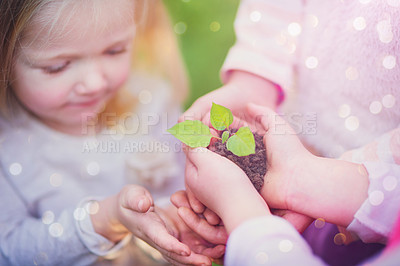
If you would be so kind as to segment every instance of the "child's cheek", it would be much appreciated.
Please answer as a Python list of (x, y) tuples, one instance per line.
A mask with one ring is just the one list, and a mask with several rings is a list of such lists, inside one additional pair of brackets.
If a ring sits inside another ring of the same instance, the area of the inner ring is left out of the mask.
[(113, 77), (114, 75), (114, 86), (113, 86), (115, 91), (119, 90), (124, 84), (128, 79), (131, 72), (131, 66), (129, 62), (127, 62), (123, 65), (125, 66), (118, 69), (116, 67)]

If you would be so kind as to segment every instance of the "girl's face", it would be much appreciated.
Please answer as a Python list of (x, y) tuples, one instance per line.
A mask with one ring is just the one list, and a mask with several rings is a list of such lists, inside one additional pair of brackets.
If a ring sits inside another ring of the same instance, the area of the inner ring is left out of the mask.
[[(34, 114), (44, 123), (57, 130), (68, 133), (77, 134), (83, 133), (84, 127), (88, 116), (94, 117), (101, 112), (106, 104), (115, 94), (127, 79), (130, 70), (131, 48), (135, 30), (132, 14), (133, 0), (94, 0), (92, 5), (86, 4), (78, 6), (72, 2), (74, 8), (64, 8), (55, 24), (51, 21), (45, 25), (41, 22), (33, 22), (21, 44), (14, 67), (12, 84), (15, 94), (21, 103)], [(58, 13), (50, 8), (42, 12), (44, 16)]]

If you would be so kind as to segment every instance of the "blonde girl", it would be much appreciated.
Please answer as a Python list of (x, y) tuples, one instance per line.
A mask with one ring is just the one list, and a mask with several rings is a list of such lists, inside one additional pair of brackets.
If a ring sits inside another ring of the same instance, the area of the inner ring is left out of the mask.
[[(176, 120), (180, 111), (179, 106), (186, 92), (186, 82), (182, 65), (160, 1), (116, 0), (3, 0), (0, 4), (0, 105), (1, 109), (0, 128), (0, 209), (0, 265), (86, 265), (109, 259), (116, 263), (126, 254), (132, 238), (140, 238), (160, 251), (166, 260), (174, 264), (211, 264), (210, 258), (199, 253), (220, 257), (224, 247), (215, 247), (194, 236), (179, 220), (175, 210), (167, 204), (165, 198), (182, 186), (182, 169), (179, 165), (179, 151), (169, 136), (163, 134), (163, 130)], [(132, 264), (142, 264), (137, 258), (130, 258)]]

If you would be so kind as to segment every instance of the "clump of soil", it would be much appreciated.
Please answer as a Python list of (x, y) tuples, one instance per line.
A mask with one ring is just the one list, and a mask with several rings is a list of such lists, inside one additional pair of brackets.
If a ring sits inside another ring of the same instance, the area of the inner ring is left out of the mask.
[[(218, 154), (227, 158), (232, 161), (240, 167), (247, 175), (257, 191), (260, 191), (263, 185), (264, 181), (264, 177), (266, 173), (267, 169), (267, 165), (266, 150), (265, 146), (263, 142), (263, 136), (258, 134), (254, 133), (255, 142), (256, 146), (255, 149), (255, 153), (247, 156), (238, 156), (229, 151), (226, 147), (226, 143), (222, 143), (222, 140), (217, 140), (208, 148), (212, 151)], [(232, 134), (238, 130), (231, 130)]]

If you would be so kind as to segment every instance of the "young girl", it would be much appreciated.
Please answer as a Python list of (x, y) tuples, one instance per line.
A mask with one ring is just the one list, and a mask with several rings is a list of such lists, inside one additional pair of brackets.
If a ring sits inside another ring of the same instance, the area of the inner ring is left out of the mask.
[[(373, 203), (376, 196), (378, 204), (390, 192), (398, 177), (385, 170), (388, 166), (399, 167), (399, 158), (400, 91), (398, 87), (400, 74), (399, 59), (399, 43), (400, 7), (398, 1), (361, 1), (334, 1), (324, 2), (312, 0), (265, 1), (242, 0), (235, 23), (237, 42), (230, 51), (222, 69), (223, 87), (201, 98), (184, 114), (188, 117), (202, 117), (210, 108), (212, 101), (231, 108), (236, 115), (240, 116), (249, 101), (276, 109), (290, 122), (303, 143), (311, 150), (324, 157), (340, 159), (364, 165), (368, 172), (370, 180), (380, 180), (376, 192), (370, 191)], [(304, 233), (316, 252), (331, 264), (353, 264), (363, 258), (358, 255), (369, 248), (359, 241), (348, 246), (335, 244), (334, 237), (339, 233), (335, 227), (326, 223), (323, 228), (308, 227), (314, 234)], [(362, 238), (363, 242), (376, 242), (382, 234), (366, 215), (357, 214), (351, 226), (368, 225)], [(278, 190), (266, 182), (263, 189), (269, 204)], [(279, 153), (281, 147), (277, 147), (270, 152)], [(320, 165), (311, 165), (309, 169), (318, 168)], [(355, 194), (363, 189), (360, 184)], [(328, 231), (327, 237), (318, 238)], [(318, 185), (313, 185), (316, 190), (320, 189)], [(370, 251), (363, 254), (370, 256)], [(283, 91), (287, 97), (283, 99)]]
[[(0, 96), (2, 114), (0, 122), (0, 198), (1, 215), (0, 220), (0, 265), (82, 265), (94, 263), (104, 258), (115, 259), (128, 255), (126, 247), (132, 236), (140, 238), (159, 250), (168, 261), (175, 264), (211, 264), (210, 259), (194, 252), (221, 256), (221, 247), (213, 248), (191, 233), (179, 220), (175, 211), (163, 199), (182, 186), (179, 153), (173, 141), (162, 133), (177, 116), (185, 87), (185, 78), (172, 78), (171, 71), (163, 71), (174, 63), (177, 76), (184, 74), (171, 33), (167, 31), (166, 16), (158, 1), (121, 0), (51, 1), (26, 0), (22, 1), (7, 0), (0, 3), (0, 58), (1, 70)], [(131, 258), (130, 264), (144, 264), (137, 258)], [(131, 71), (131, 58), (140, 70)], [(134, 38), (139, 42), (132, 48)], [(141, 54), (136, 55), (134, 49)]]

